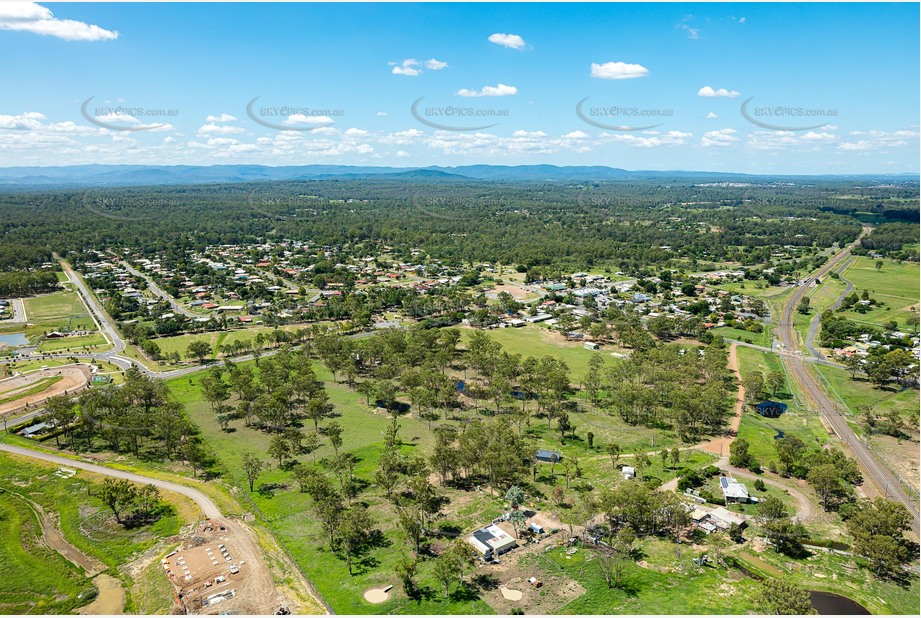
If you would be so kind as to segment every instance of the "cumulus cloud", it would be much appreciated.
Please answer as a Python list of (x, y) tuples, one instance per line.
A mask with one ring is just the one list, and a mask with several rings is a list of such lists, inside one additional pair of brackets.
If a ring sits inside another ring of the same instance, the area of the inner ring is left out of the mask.
[(479, 90), (462, 89), (456, 92), (457, 94), (463, 97), (496, 97), (516, 95), (518, 91), (516, 87), (500, 83), (496, 86), (485, 86)]
[(198, 129), (198, 133), (201, 134), (223, 135), (244, 133), (245, 129), (228, 125), (218, 125), (213, 122), (209, 122)]
[(226, 113), (222, 113), (219, 115), (209, 115), (206, 117), (206, 121), (211, 122), (230, 122), (238, 119), (234, 116)]
[(627, 79), (645, 77), (649, 73), (648, 69), (638, 64), (630, 64), (622, 62), (607, 62), (602, 64), (596, 63), (591, 63), (591, 76), (595, 78), (604, 79)]
[(47, 36), (51, 36), (70, 41), (94, 41), (113, 40), (119, 37), (119, 32), (105, 29), (98, 26), (74, 20), (55, 18), (51, 10), (33, 2), (5, 2), (0, 4), (0, 30), (21, 31)]
[(294, 114), (289, 116), (281, 123), (288, 126), (297, 125), (302, 125), (306, 124), (309, 125), (330, 124), (334, 122), (334, 120), (328, 116), (323, 115), (321, 116), (309, 116), (302, 114)]
[(622, 143), (639, 148), (652, 148), (666, 146), (672, 146), (683, 145), (687, 143), (689, 139), (693, 137), (693, 133), (673, 130), (663, 133), (656, 131), (647, 131), (640, 135), (630, 133), (618, 134), (602, 134), (603, 137), (610, 141)]
[(528, 45), (521, 36), (515, 34), (495, 33), (488, 36), (488, 41), (504, 47), (519, 50), (524, 48)]
[(736, 135), (737, 131), (729, 128), (706, 132), (701, 138), (700, 143), (701, 147), (728, 147), (740, 140)]
[(423, 68), (435, 71), (441, 70), (449, 66), (447, 62), (440, 61), (434, 58), (423, 61), (419, 61), (414, 58), (409, 58), (399, 62), (389, 62), (388, 64), (393, 67), (391, 72), (396, 75), (413, 76), (417, 76), (423, 74)]
[(697, 96), (712, 98), (723, 97), (733, 98), (738, 97), (741, 93), (735, 90), (730, 90), (723, 88), (715, 89), (710, 86), (704, 86), (698, 90)]
[(708, 112), (708, 113), (705, 118), (710, 119), (714, 119), (718, 118), (717, 114), (716, 114), (713, 112)]
[(375, 116), (380, 117), (384, 117), (388, 116), (388, 113), (383, 111), (380, 111), (376, 112)]

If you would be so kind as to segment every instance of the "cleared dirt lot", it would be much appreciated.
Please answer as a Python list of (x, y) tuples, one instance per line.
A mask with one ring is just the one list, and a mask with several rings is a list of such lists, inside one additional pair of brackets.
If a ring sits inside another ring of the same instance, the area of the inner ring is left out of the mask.
[(40, 392), (29, 395), (0, 405), (0, 416), (11, 414), (30, 407), (35, 407), (50, 397), (59, 394), (73, 394), (87, 387), (92, 373), (87, 365), (77, 364), (44, 369), (5, 379), (0, 381), (0, 400), (10, 397), (27, 390), (41, 380), (52, 377), (58, 376), (62, 378)]
[(189, 613), (200, 614), (215, 614), (228, 613), (264, 615), (273, 613), (281, 607), (287, 607), (287, 601), (278, 594), (262, 555), (239, 523), (223, 519), (206, 520), (183, 539), (177, 551), (163, 559), (163, 569), (175, 588), (178, 597)]

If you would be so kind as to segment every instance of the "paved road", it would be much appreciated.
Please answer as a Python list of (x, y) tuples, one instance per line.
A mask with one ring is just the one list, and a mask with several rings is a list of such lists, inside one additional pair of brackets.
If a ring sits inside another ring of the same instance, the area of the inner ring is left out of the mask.
[(0, 451), (41, 460), (70, 468), (76, 468), (111, 477), (123, 479), (136, 483), (145, 484), (151, 484), (159, 488), (186, 496), (195, 502), (199, 506), (206, 517), (213, 518), (221, 518), (222, 514), (217, 505), (205, 494), (199, 490), (172, 482), (114, 469), (99, 465), (71, 459), (43, 452), (16, 446), (4, 444), (0, 444)]
[(10, 300), (13, 312), (12, 320), (4, 323), (4, 324), (19, 323), (27, 323), (27, 316), (23, 299), (19, 298)]
[[(794, 353), (781, 356), (790, 374), (836, 434), (850, 450), (858, 462), (865, 476), (879, 488), (880, 494), (904, 504), (912, 515), (915, 533), (919, 533), (919, 505), (903, 489), (897, 477), (876, 459), (872, 452), (861, 442), (833, 402), (819, 385), (808, 370), (801, 355)], [(851, 249), (861, 241), (859, 239), (831, 258), (828, 262), (806, 279), (807, 285), (799, 286), (791, 296), (783, 309), (779, 326), (783, 344), (788, 352), (798, 351), (796, 333), (793, 327), (794, 313), (799, 302), (809, 290), (809, 285), (816, 278), (823, 278), (839, 266), (849, 258)], [(861, 237), (868, 232), (870, 228), (864, 228)]]
[(111, 350), (98, 354), (101, 356), (116, 355), (125, 349), (126, 345), (119, 335), (117, 330), (105, 312), (92, 295), (81, 278), (75, 273), (67, 262), (60, 260), (61, 267), (69, 280), (74, 286), (96, 324), (113, 346)]
[(149, 288), (154, 294), (167, 301), (174, 312), (190, 318), (196, 318), (201, 317), (184, 308), (170, 295), (158, 287), (151, 277), (139, 271), (133, 267), (126, 261), (122, 261), (121, 264), (128, 272), (135, 276), (143, 278), (146, 281)]
[[(816, 360), (822, 362), (829, 362), (823, 353), (814, 347), (814, 343), (821, 321), (821, 314), (817, 312), (811, 321), (806, 343), (806, 347)], [(854, 286), (852, 282), (841, 277), (841, 280), (846, 283), (846, 288), (836, 300), (830, 305), (829, 310), (834, 311), (838, 309), (846, 296), (852, 292)], [(839, 268), (835, 271), (840, 275), (845, 271), (854, 259), (851, 257), (843, 262)]]

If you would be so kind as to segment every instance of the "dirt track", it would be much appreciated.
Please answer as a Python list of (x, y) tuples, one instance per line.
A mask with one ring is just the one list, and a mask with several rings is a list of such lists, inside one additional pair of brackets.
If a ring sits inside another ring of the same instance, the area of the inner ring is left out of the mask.
[(738, 431), (744, 407), (745, 393), (739, 368), (736, 350), (738, 346), (734, 343), (730, 345), (729, 352), (728, 365), (735, 375), (738, 383), (734, 415), (730, 425), (730, 432), (727, 436), (716, 438), (707, 442), (699, 444), (696, 448), (711, 453), (721, 456), (729, 454), (729, 447)]
[(4, 404), (0, 404), (0, 416), (14, 413), (29, 407), (35, 407), (43, 402), (49, 397), (60, 394), (72, 394), (86, 387), (91, 377), (89, 366), (82, 364), (76, 364), (44, 369), (5, 379), (0, 381), (0, 399), (12, 396), (27, 389), (42, 379), (57, 376), (63, 377), (42, 391)]

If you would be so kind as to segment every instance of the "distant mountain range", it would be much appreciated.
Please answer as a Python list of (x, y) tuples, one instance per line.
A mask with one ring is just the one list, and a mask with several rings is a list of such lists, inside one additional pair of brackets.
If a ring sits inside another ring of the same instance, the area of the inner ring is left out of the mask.
[(758, 175), (718, 172), (680, 171), (634, 171), (602, 166), (521, 165), (517, 166), (477, 165), (450, 167), (433, 166), (418, 168), (328, 165), (280, 166), (243, 165), (183, 166), (123, 165), (76, 165), (78, 166), (20, 167), (0, 168), (0, 187), (124, 186), (254, 182), (261, 181), (350, 179), (376, 178), (428, 180), (533, 181), (632, 181), (653, 179), (662, 181), (697, 180), (712, 182), (761, 182), (786, 178), (889, 180), (907, 181), (918, 176), (913, 174), (886, 174), (802, 176), (788, 175)]

